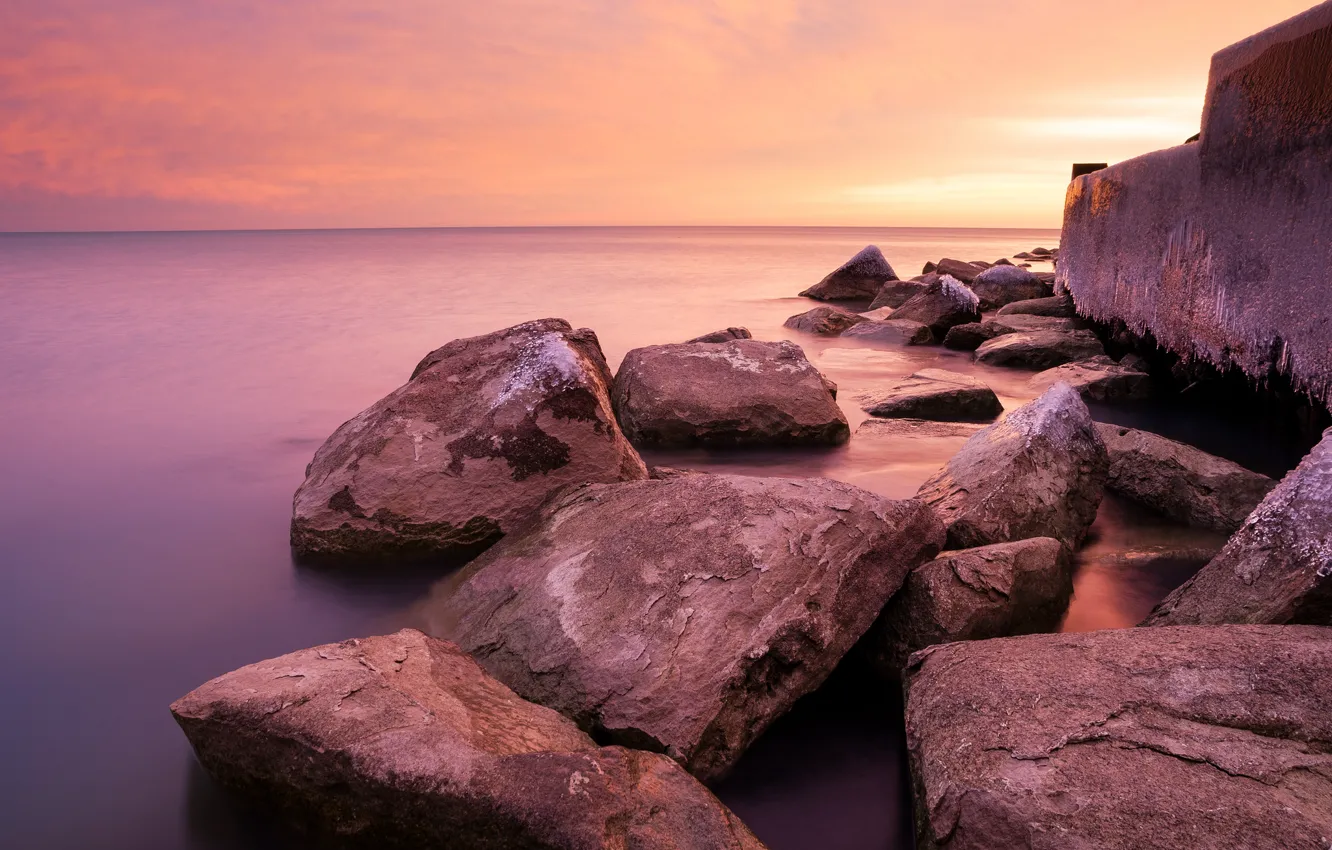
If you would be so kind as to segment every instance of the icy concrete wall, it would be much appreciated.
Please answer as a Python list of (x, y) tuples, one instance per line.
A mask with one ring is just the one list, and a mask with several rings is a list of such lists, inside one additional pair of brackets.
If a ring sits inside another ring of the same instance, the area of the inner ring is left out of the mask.
[(1332, 385), (1332, 5), (1330, 1), (1217, 53), (1213, 58), (1200, 142), (1144, 155), (1072, 181), (1066, 199), (1057, 284), (1072, 293), (1080, 311), (1101, 320), (1121, 319), (1138, 332), (1151, 331), (1160, 343), (1180, 354), (1202, 357), (1222, 366), (1237, 365), (1259, 381), (1276, 371), (1290, 375), (1298, 386), (1327, 402)]

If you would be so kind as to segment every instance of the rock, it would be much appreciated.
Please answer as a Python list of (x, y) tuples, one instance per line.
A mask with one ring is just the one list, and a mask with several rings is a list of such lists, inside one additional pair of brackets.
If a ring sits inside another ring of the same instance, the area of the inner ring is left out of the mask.
[(608, 398), (610, 375), (594, 332), (573, 329), (562, 319), (543, 319), (479, 337), (454, 341), (427, 355), (406, 384), (338, 428), (317, 451), (294, 498), (290, 543), (298, 556), (313, 560), (400, 563), (416, 560), (448, 560), (473, 556), (525, 519), (553, 490), (570, 483), (642, 479), (647, 469), (617, 427)]
[(881, 390), (861, 395), (862, 409), (874, 416), (889, 418), (903, 418), (937, 420), (988, 421), (1001, 414), (1003, 408), (992, 389), (980, 381), (967, 375), (939, 369), (926, 369), (913, 374)]
[(1098, 423), (1097, 429), (1107, 448), (1110, 464), (1107, 487), (1131, 500), (1184, 524), (1228, 533), (1236, 531), (1250, 514), (1277, 484), (1273, 479), (1187, 445), (1148, 432), (1115, 425)]
[(1031, 252), (1033, 257), (1048, 257), (1052, 255), (1052, 250), (1041, 247), (1033, 248)]
[(1070, 331), (1075, 330), (1074, 320), (1065, 318), (1027, 315), (1011, 315), (987, 319), (982, 322), (953, 326), (944, 339), (944, 345), (950, 349), (974, 351), (985, 342), (999, 336), (1033, 330), (1049, 330)]
[(1072, 561), (1062, 542), (1049, 538), (1034, 538), (944, 553), (912, 570), (902, 590), (893, 597), (864, 643), (876, 667), (887, 676), (896, 679), (912, 653), (931, 645), (966, 640), (981, 640), (1057, 629), (1072, 596)]
[(1006, 258), (999, 258), (991, 265), (996, 266), (1004, 265), (1002, 266), (1014, 266), (1010, 259)]
[(876, 296), (883, 283), (897, 279), (897, 275), (876, 246), (869, 245), (814, 286), (800, 293), (801, 296), (822, 300), (869, 300)]
[(1001, 335), (984, 343), (976, 350), (975, 359), (979, 362), (993, 366), (1039, 370), (1046, 370), (1066, 363), (1104, 355), (1104, 350), (1099, 340), (1089, 331), (1080, 330), (1068, 332), (1037, 330)]
[(907, 743), (916, 794), (917, 846), (922, 849), (1039, 848), (1043, 850), (1186, 850), (1273, 847), (1295, 850), (1324, 849), (1332, 824), (1332, 702), (1326, 698), (1326, 683), (1332, 675), (1332, 630), (1309, 627), (1222, 626), (1206, 628), (1120, 629), (1078, 634), (1036, 635), (933, 646), (914, 656), (907, 671)]
[(1032, 259), (1033, 255), (1029, 252), (1024, 251), (1013, 255), (1013, 259)]
[(891, 318), (894, 309), (890, 307), (880, 307), (857, 314), (866, 319), (882, 321)]
[(1028, 385), (1039, 393), (1056, 383), (1064, 382), (1075, 388), (1086, 401), (1113, 403), (1145, 400), (1152, 397), (1154, 388), (1150, 375), (1123, 366), (1104, 356), (1097, 356), (1089, 359), (1070, 363), (1043, 371), (1032, 378)]
[(935, 514), (917, 501), (890, 501), (847, 484), (824, 479), (787, 479), (702, 475), (621, 485), (572, 488), (546, 504), (526, 532), (512, 536), (464, 571), (456, 587), (429, 603), (431, 629), (454, 639), (491, 673), (526, 698), (560, 711), (604, 740), (667, 753), (704, 781), (721, 777), (770, 722), (819, 685), (869, 627), (912, 567), (937, 553), (945, 534)]
[(927, 274), (937, 271), (937, 264), (932, 262), (926, 262), (923, 268), (922, 273)]
[(1077, 314), (1075, 305), (1071, 298), (1066, 295), (1057, 295), (1044, 298), (1039, 298), (1016, 302), (1006, 305), (998, 310), (998, 316), (1025, 315), (1032, 315), (1074, 318)]
[(1151, 364), (1143, 357), (1136, 354), (1130, 353), (1121, 358), (1118, 363), (1122, 368), (1138, 372), (1150, 374), (1151, 370)]
[(1108, 470), (1107, 452), (1083, 401), (1070, 386), (1055, 385), (1042, 396), (974, 435), (940, 472), (922, 486), (917, 497), (934, 507), (948, 527), (948, 547), (960, 549), (1036, 537), (1055, 537), (1072, 549), (1081, 541), (1096, 516)]
[(787, 341), (734, 340), (727, 343), (664, 345), (633, 349), (625, 357), (615, 380), (611, 400), (625, 434), (636, 443), (655, 446), (843, 444), (849, 437), (849, 427), (822, 375), (809, 363), (800, 347)]
[(935, 342), (934, 334), (928, 326), (919, 322), (902, 319), (893, 318), (885, 320), (870, 320), (859, 323), (842, 332), (841, 337), (873, 341), (900, 343), (907, 345), (929, 345)]
[(869, 310), (876, 310), (883, 307), (897, 308), (925, 289), (930, 281), (913, 281), (890, 281), (882, 285), (878, 293), (869, 306)]
[(942, 276), (951, 276), (965, 284), (971, 284), (983, 270), (980, 266), (960, 260), (944, 258), (937, 265), (935, 271)]
[(784, 327), (818, 335), (837, 335), (856, 324), (867, 320), (863, 317), (836, 306), (822, 305), (801, 314), (788, 318), (784, 323)]
[(752, 339), (752, 334), (747, 328), (739, 327), (731, 327), (700, 336), (687, 341), (689, 343), (716, 343), (725, 342), (735, 339)]
[(762, 848), (746, 827), (706, 789), (665, 756), (617, 747), (599, 747), (572, 723), (551, 710), (526, 702), (491, 677), (455, 646), (409, 629), (389, 635), (320, 646), (245, 667), (213, 680), (174, 703), (171, 709), (206, 770), (220, 783), (299, 828), (327, 841), (360, 846), (502, 848), (597, 848), (615, 846), (654, 848)]
[(857, 437), (905, 438), (904, 445), (918, 445), (922, 440), (943, 439), (968, 439), (985, 426), (978, 423), (960, 422), (949, 422), (914, 419), (892, 419), (870, 418), (861, 423), (856, 430)]
[(980, 321), (979, 299), (973, 292), (952, 277), (944, 276), (924, 289), (895, 310), (894, 319), (915, 321), (929, 326), (937, 339), (943, 339), (949, 328), (961, 324)]
[(1169, 595), (1145, 621), (1146, 626), (1234, 623), (1293, 623), (1332, 624), (1332, 431), (1328, 431), (1311, 453), (1268, 494), (1223, 548), (1220, 554), (1185, 584)]
[(988, 326), (983, 322), (971, 322), (950, 327), (943, 340), (943, 345), (951, 350), (973, 351), (985, 342), (1003, 333), (992, 326)]
[(971, 284), (971, 288), (979, 296), (982, 311), (993, 310), (1014, 302), (1039, 298), (1050, 295), (1050, 288), (1028, 271), (1008, 265), (989, 268), (979, 274)]
[(985, 270), (990, 268), (995, 264), (982, 260), (967, 261), (972, 265), (982, 270)]

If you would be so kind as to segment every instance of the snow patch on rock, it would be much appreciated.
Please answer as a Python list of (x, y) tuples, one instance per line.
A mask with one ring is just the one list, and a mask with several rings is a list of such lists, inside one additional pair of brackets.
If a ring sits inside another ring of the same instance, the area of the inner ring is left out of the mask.
[(944, 275), (939, 281), (944, 295), (961, 309), (971, 311), (979, 309), (979, 298), (969, 287), (950, 275)]

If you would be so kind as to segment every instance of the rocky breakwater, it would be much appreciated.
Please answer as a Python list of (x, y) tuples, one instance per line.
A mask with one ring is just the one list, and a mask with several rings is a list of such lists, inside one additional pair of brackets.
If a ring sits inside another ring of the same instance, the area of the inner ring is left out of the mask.
[(482, 336), (454, 341), (428, 354), (415, 369), (409, 382), (338, 428), (317, 451), (293, 500), (291, 543), (297, 556), (329, 562), (403, 563), (414, 560), (457, 559), (475, 555), (525, 519), (554, 490), (570, 482), (643, 480), (647, 469), (616, 423), (609, 396), (611, 376), (595, 334), (558, 319), (543, 319)]

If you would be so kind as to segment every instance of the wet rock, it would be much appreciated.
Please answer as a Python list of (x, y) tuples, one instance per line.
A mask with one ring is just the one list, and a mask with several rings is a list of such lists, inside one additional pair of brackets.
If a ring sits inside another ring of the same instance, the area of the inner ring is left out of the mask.
[(928, 287), (929, 280), (921, 281), (912, 280), (910, 281), (890, 281), (882, 285), (878, 293), (869, 306), (870, 311), (885, 307), (897, 308)]
[(933, 262), (926, 262), (923, 268), (922, 273), (927, 274), (937, 271), (937, 264)]
[(689, 343), (716, 343), (725, 342), (735, 339), (752, 339), (752, 334), (747, 328), (739, 327), (731, 327), (700, 336), (687, 341)]
[(1050, 288), (1028, 271), (1009, 265), (989, 268), (979, 274), (970, 286), (980, 299), (982, 311), (993, 310), (1014, 302), (1045, 297), (1051, 295)]
[(1036, 635), (933, 646), (913, 657), (907, 672), (907, 742), (916, 793), (917, 846), (923, 850), (1017, 847), (1047, 850), (1110, 850), (1280, 847), (1292, 850), (1324, 848), (1332, 825), (1332, 703), (1324, 694), (1332, 671), (1332, 630), (1308, 627), (1221, 626), (1208, 628), (1120, 629), (1078, 634)]
[(998, 316), (1027, 315), (1033, 315), (1072, 318), (1077, 317), (1076, 307), (1072, 299), (1066, 295), (1056, 295), (1044, 298), (1039, 298), (1016, 302), (1006, 305), (998, 310)]
[(636, 443), (655, 446), (840, 444), (849, 438), (849, 425), (834, 400), (834, 390), (806, 358), (802, 349), (794, 343), (735, 340), (726, 343), (653, 346), (631, 350), (625, 357), (613, 385), (612, 402), (625, 434)]
[(912, 652), (937, 644), (1057, 630), (1073, 591), (1071, 557), (1062, 543), (1051, 538), (1035, 538), (944, 553), (911, 571), (902, 590), (894, 596), (864, 643), (876, 667), (887, 676), (897, 678)]
[(574, 329), (561, 319), (544, 319), (479, 337), (454, 341), (431, 353), (418, 365), (409, 382), (338, 428), (315, 454), (293, 502), (291, 545), (299, 557), (328, 561), (400, 562), (468, 557), (485, 548), (527, 517), (554, 490), (569, 483), (642, 479), (647, 469), (617, 427), (608, 398), (610, 375), (594, 332)]
[(978, 362), (993, 366), (1039, 370), (1045, 370), (1067, 363), (1104, 355), (1104, 350), (1099, 340), (1090, 331), (1078, 330), (1069, 332), (1036, 330), (1001, 335), (984, 343), (976, 349), (975, 358)]
[(929, 326), (937, 339), (943, 339), (950, 327), (981, 320), (979, 300), (973, 292), (952, 277), (944, 276), (913, 297), (895, 310), (893, 319), (915, 321)]
[(1002, 331), (983, 322), (971, 322), (950, 327), (943, 340), (943, 345), (951, 350), (973, 351), (985, 342), (1010, 331)]
[(784, 323), (784, 327), (812, 334), (836, 336), (845, 330), (861, 322), (867, 321), (864, 317), (836, 306), (822, 305), (801, 314), (788, 318)]
[(1006, 258), (999, 258), (991, 265), (996, 266), (1014, 266), (1010, 259)]
[(870, 418), (861, 423), (856, 430), (857, 439), (862, 437), (881, 438), (904, 438), (904, 445), (916, 444), (923, 439), (964, 439), (969, 438), (984, 427), (982, 424), (966, 422), (948, 422), (932, 420)]
[(1148, 432), (1116, 425), (1098, 423), (1097, 429), (1107, 448), (1110, 464), (1108, 488), (1159, 513), (1185, 524), (1228, 533), (1236, 530), (1276, 485), (1273, 479), (1187, 445)]
[(1041, 247), (1033, 248), (1031, 252), (1033, 257), (1048, 257), (1053, 254), (1052, 250)]
[(1101, 500), (1108, 469), (1106, 450), (1084, 403), (1073, 388), (1060, 383), (1039, 398), (975, 434), (938, 474), (922, 485), (917, 497), (933, 507), (948, 527), (948, 546), (959, 549), (1037, 537), (1053, 537), (1075, 549), (1094, 519)]
[(1328, 431), (1311, 453), (1268, 494), (1223, 548), (1222, 552), (1185, 584), (1170, 594), (1144, 622), (1149, 626), (1230, 623), (1289, 623), (1332, 624), (1332, 431)]
[(876, 246), (869, 245), (814, 286), (800, 293), (801, 296), (822, 300), (869, 300), (875, 297), (885, 282), (897, 279), (897, 275)]
[(1003, 411), (1002, 406), (992, 389), (972, 376), (939, 369), (928, 369), (917, 372), (882, 389), (859, 397), (862, 409), (874, 416), (890, 418), (903, 418), (937, 420), (991, 421)]
[(395, 634), (315, 647), (245, 667), (208, 682), (172, 705), (172, 711), (206, 770), (220, 783), (300, 829), (340, 845), (387, 847), (558, 848), (762, 848), (747, 828), (705, 788), (665, 756), (617, 747), (599, 747), (570, 721), (548, 709), (528, 703), (491, 677), (455, 646), (409, 629)]
[(1150, 375), (1122, 365), (1105, 356), (1098, 356), (1089, 359), (1070, 363), (1040, 372), (1030, 380), (1029, 386), (1038, 393), (1059, 382), (1067, 383), (1079, 391), (1084, 400), (1107, 403), (1142, 401), (1152, 397), (1154, 388)]
[(974, 351), (986, 342), (1000, 336), (1034, 330), (1071, 331), (1076, 329), (1074, 320), (1065, 318), (1027, 315), (1011, 315), (987, 319), (981, 322), (954, 326), (944, 338), (944, 345), (950, 349)]
[(892, 307), (882, 307), (865, 311), (857, 314), (866, 319), (881, 321), (889, 319), (894, 311)]
[(966, 284), (971, 284), (984, 269), (980, 266), (964, 261), (946, 258), (938, 262), (935, 271), (942, 276), (950, 276)]
[(859, 323), (842, 332), (842, 337), (871, 341), (899, 343), (906, 345), (927, 345), (935, 343), (935, 337), (929, 326), (920, 322), (894, 318), (883, 320), (870, 320)]
[(772, 479), (702, 474), (663, 481), (573, 488), (549, 501), (524, 533), (513, 535), (465, 570), (455, 589), (445, 591), (427, 606), (433, 631), (455, 639), (491, 673), (526, 698), (560, 711), (605, 740), (668, 753), (705, 781), (722, 776), (771, 721), (820, 684), (871, 624), (912, 567), (937, 553), (945, 535), (937, 517), (919, 501), (890, 501), (846, 484), (825, 479)]

